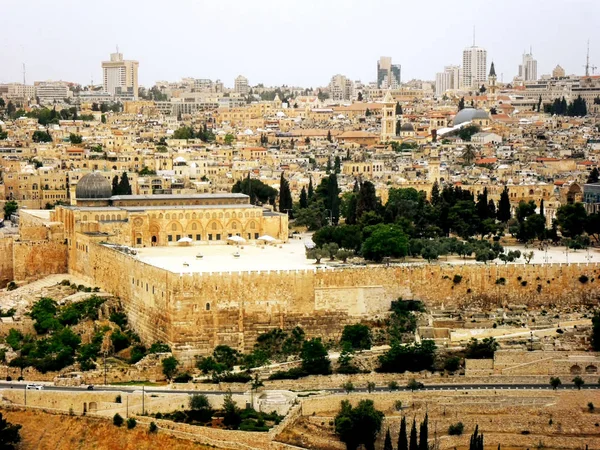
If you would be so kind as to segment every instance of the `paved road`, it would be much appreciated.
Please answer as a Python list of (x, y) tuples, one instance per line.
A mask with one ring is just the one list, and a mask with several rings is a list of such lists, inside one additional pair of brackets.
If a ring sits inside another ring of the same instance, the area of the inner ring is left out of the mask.
[[(550, 390), (554, 389), (550, 385), (538, 384), (468, 384), (450, 385), (445, 384), (441, 385), (425, 385), (422, 390), (429, 391), (450, 391), (463, 390), (467, 391), (494, 390)], [(189, 394), (196, 393), (218, 395), (225, 395), (228, 391), (211, 391), (171, 389), (160, 387), (144, 387), (145, 391), (150, 394)], [(100, 392), (129, 393), (142, 391), (142, 386), (95, 385), (93, 391)], [(87, 391), (87, 386), (78, 387), (56, 386), (45, 384), (43, 389), (47, 391), (80, 392)], [(0, 389), (24, 389), (27, 383), (23, 382), (0, 382)], [(600, 384), (589, 384), (581, 386), (581, 390), (600, 389)], [(558, 390), (567, 390), (578, 389), (572, 384), (565, 384), (558, 387)], [(332, 388), (319, 390), (334, 393), (345, 392), (344, 388)], [(386, 387), (377, 387), (374, 392), (390, 392), (390, 389)], [(353, 392), (367, 392), (366, 388), (356, 388)], [(405, 387), (400, 387), (397, 391), (410, 391)], [(244, 393), (241, 391), (234, 391), (231, 393)]]

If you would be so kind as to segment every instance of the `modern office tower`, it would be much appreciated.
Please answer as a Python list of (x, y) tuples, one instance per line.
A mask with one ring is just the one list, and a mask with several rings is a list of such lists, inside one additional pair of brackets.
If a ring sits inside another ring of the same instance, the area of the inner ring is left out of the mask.
[(518, 75), (521, 80), (525, 82), (530, 81), (537, 81), (537, 61), (533, 57), (532, 52), (529, 53), (524, 53), (522, 59), (522, 63), (519, 67), (519, 73)]
[(480, 47), (474, 45), (463, 50), (463, 68), (462, 87), (467, 88), (475, 88), (486, 82), (487, 74), (487, 51)]
[(103, 77), (103, 87), (105, 91), (114, 96), (125, 97), (132, 97), (137, 100), (138, 96), (138, 69), (139, 65), (138, 61), (123, 59), (123, 54), (118, 52), (110, 54), (110, 61), (102, 61)]
[(401, 80), (401, 65), (397, 64), (392, 64), (392, 60), (391, 57), (381, 57), (377, 63), (377, 88), (383, 89), (388, 88), (396, 89), (400, 86)]

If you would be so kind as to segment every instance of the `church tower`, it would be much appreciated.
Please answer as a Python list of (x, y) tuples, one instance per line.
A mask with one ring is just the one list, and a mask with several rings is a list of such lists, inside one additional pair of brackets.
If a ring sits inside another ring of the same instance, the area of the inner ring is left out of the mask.
[(492, 61), (488, 78), (488, 89), (490, 96), (491, 100), (496, 100), (496, 97), (498, 86), (496, 85), (497, 77), (495, 69), (494, 62)]
[(395, 103), (389, 91), (389, 89), (384, 98), (383, 103), (381, 122), (381, 141), (385, 142), (396, 137), (396, 126)]

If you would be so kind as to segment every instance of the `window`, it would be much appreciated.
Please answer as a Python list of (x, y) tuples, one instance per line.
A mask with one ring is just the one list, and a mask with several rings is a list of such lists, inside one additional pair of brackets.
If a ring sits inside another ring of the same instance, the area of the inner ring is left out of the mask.
[(197, 225), (196, 223), (192, 223), (191, 229), (194, 231), (198, 230), (197, 229)]
[(171, 229), (172, 227), (172, 231), (177, 231), (177, 225), (174, 223), (173, 222)]
[(176, 241), (179, 241), (181, 239), (181, 235), (176, 235)]
[(216, 240), (221, 240), (221, 234), (216, 234)]
[(259, 233), (255, 233), (254, 235), (256, 240), (257, 239), (259, 238)]
[(214, 222), (212, 224), (212, 230), (217, 230), (217, 224), (218, 223)]
[(209, 233), (208, 236), (208, 240), (211, 241), (213, 240), (213, 234)]
[(201, 240), (201, 236), (200, 234), (196, 234), (196, 240), (199, 241)]
[(168, 242), (172, 242), (173, 238), (173, 237), (172, 235), (168, 235)]
[(206, 303), (206, 311), (210, 311), (210, 303)]
[(142, 238), (138, 237), (137, 239), (136, 237), (136, 241), (137, 245), (141, 245), (142, 243)]

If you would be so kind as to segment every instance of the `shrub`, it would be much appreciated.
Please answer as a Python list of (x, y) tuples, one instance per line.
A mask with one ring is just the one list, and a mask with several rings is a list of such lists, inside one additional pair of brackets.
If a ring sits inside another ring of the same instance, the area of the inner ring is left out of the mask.
[(374, 382), (368, 382), (367, 385), (367, 390), (369, 393), (374, 391), (376, 386)]
[(462, 276), (457, 274), (455, 274), (453, 278), (453, 283), (455, 284), (459, 284), (462, 280)]
[(178, 375), (174, 378), (174, 382), (179, 383), (187, 383), (193, 379), (193, 377), (188, 373), (186, 372)]
[(457, 371), (460, 367), (460, 358), (455, 356), (451, 356), (446, 359), (444, 363), (444, 369), (449, 372), (453, 372)]
[(122, 398), (120, 394), (116, 396), (115, 401), (117, 403), (122, 403)]
[(289, 379), (293, 380), (298, 379), (302, 377), (308, 376), (309, 374), (300, 368), (293, 368), (287, 371), (278, 371), (274, 373), (269, 376), (268, 380), (284, 380)]
[(593, 412), (595, 409), (594, 403), (590, 402), (587, 404), (589, 412)]
[(7, 287), (7, 291), (11, 291), (17, 289), (18, 286), (17, 285), (14, 281), (12, 281), (8, 283)]
[(399, 385), (398, 382), (394, 381), (391, 381), (388, 385), (389, 389), (392, 390), (397, 390), (399, 389)]
[(589, 280), (589, 279), (586, 275), (582, 275), (579, 277), (579, 281), (583, 284), (587, 283)]
[(503, 277), (501, 277), (496, 280), (495, 284), (500, 285), (505, 285), (506, 283), (506, 279)]
[(448, 434), (450, 435), (454, 435), (458, 436), (463, 434), (464, 428), (464, 424), (461, 422), (459, 422), (455, 424), (451, 424), (448, 428)]
[(113, 424), (118, 427), (122, 426), (124, 420), (117, 412), (113, 417)]
[(155, 422), (151, 422), (149, 426), (149, 432), (152, 433), (156, 433), (158, 429), (157, 424), (156, 426)]
[(401, 411), (402, 409), (402, 401), (400, 400), (396, 400), (394, 404), (395, 408), (397, 411)]
[(521, 281), (521, 286), (525, 287), (526, 285), (527, 287), (527, 282), (528, 281), (525, 280)]
[(247, 383), (252, 380), (252, 376), (247, 373), (243, 372), (237, 373), (227, 373), (219, 378), (220, 382), (229, 383)]
[(359, 324), (353, 325), (345, 325), (340, 342), (343, 346), (346, 342), (354, 350), (370, 349), (372, 344), (371, 332), (369, 327), (365, 325)]
[(127, 428), (129, 429), (134, 429), (137, 423), (135, 419), (133, 418), (129, 418), (127, 421)]
[(346, 393), (349, 393), (355, 390), (355, 388), (352, 382), (348, 381), (342, 385), (342, 387)]

